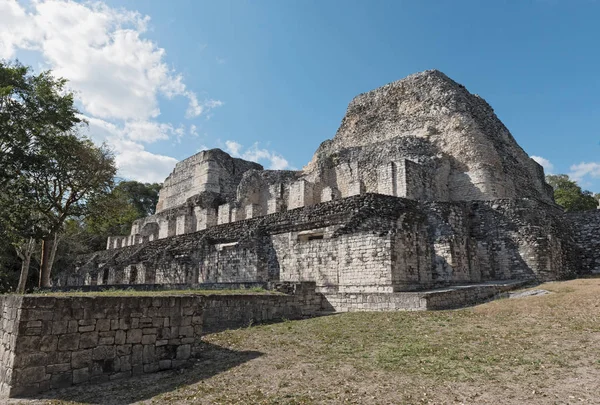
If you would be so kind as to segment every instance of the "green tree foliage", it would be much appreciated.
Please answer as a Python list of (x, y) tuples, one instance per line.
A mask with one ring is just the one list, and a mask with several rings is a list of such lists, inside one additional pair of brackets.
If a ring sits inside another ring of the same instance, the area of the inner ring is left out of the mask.
[(49, 71), (34, 76), (28, 68), (15, 63), (0, 62), (0, 229), (14, 247), (22, 262), (22, 267), (18, 290), (23, 291), (27, 279), (30, 260), (37, 241), (41, 241), (40, 286), (49, 286), (52, 265), (62, 227), (68, 217), (85, 215), (87, 207), (86, 200), (110, 191), (116, 171), (112, 154), (104, 147), (97, 147), (90, 141), (77, 135), (81, 120), (73, 102), (73, 95), (66, 90), (66, 80), (54, 78)]
[(138, 213), (138, 219), (155, 213), (155, 208), (158, 200), (161, 184), (153, 183), (142, 183), (135, 181), (121, 181), (115, 188), (116, 191), (126, 198), (134, 206)]
[(552, 186), (554, 190), (554, 194), (555, 202), (564, 208), (566, 212), (583, 211), (597, 209), (598, 203), (598, 199), (590, 191), (584, 190), (574, 181), (569, 179), (568, 175), (562, 174), (557, 175), (550, 175), (546, 176), (546, 182)]
[(41, 152), (44, 163), (40, 168), (29, 173), (38, 209), (48, 227), (45, 231), (42, 240), (42, 254), (40, 266), (40, 287), (50, 286), (50, 275), (56, 250), (59, 233), (65, 221), (70, 217), (86, 216), (88, 209), (87, 200), (110, 192), (116, 172), (116, 167), (111, 153), (105, 146), (97, 147), (89, 139), (82, 139), (74, 135), (62, 135), (54, 138), (52, 144)]
[(81, 121), (74, 106), (72, 93), (66, 91), (66, 80), (54, 78), (50, 72), (44, 72), (38, 75), (32, 75), (29, 68), (16, 63), (8, 63), (0, 61), (0, 186), (4, 186), (9, 181), (14, 178), (14, 174), (26, 169), (32, 164), (39, 162), (35, 153), (41, 146), (43, 142), (58, 134), (70, 131)]
[[(78, 255), (105, 249), (108, 236), (117, 235), (129, 235), (133, 221), (146, 216), (154, 212), (154, 207), (158, 198), (159, 184), (146, 184), (133, 181), (122, 181), (115, 186), (110, 193), (95, 196), (86, 201), (87, 206), (86, 215), (78, 218), (71, 218), (65, 222), (61, 241), (56, 256), (56, 268), (71, 268), (71, 261)], [(150, 208), (142, 210), (138, 209), (145, 204)]]
[(106, 248), (106, 240), (108, 236), (115, 235), (128, 235), (133, 221), (144, 216), (140, 214), (136, 207), (131, 201), (130, 196), (122, 189), (117, 186), (113, 189), (111, 193), (90, 200), (88, 204), (89, 212), (82, 222), (82, 227), (88, 236), (88, 246), (90, 251), (102, 249)]

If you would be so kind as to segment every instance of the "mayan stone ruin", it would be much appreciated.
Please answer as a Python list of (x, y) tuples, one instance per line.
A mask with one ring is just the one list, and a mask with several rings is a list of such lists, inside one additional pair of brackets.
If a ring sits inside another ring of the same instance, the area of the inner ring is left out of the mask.
[(205, 295), (169, 293), (163, 296), (102, 297), (93, 295), (59, 297), (5, 296), (2, 301), (0, 396), (19, 396), (77, 384), (100, 382), (184, 366), (201, 351), (201, 338), (204, 333), (278, 319), (296, 319), (334, 311), (379, 311), (448, 309), (481, 302), (529, 282), (559, 280), (600, 272), (600, 210), (566, 215), (554, 202), (552, 188), (545, 182), (543, 169), (519, 146), (488, 103), (437, 70), (421, 72), (354, 98), (334, 138), (323, 142), (303, 171), (264, 170), (259, 164), (235, 158), (218, 149), (203, 151), (178, 163), (163, 185), (155, 214), (134, 222), (130, 235), (108, 237), (107, 249), (77, 258), (75, 267), (59, 274), (57, 288), (92, 291), (113, 286), (141, 289), (228, 288), (259, 286), (278, 293), (250, 295), (238, 294)]
[[(486, 101), (437, 70), (418, 73), (353, 98), (334, 138), (321, 143), (311, 161), (300, 171), (264, 170), (261, 165), (232, 157), (219, 149), (203, 151), (178, 163), (163, 185), (155, 215), (134, 222), (130, 235), (109, 237), (106, 250), (80, 259), (76, 268), (61, 279), (60, 285), (170, 284), (315, 282), (317, 291), (331, 297), (345, 293), (391, 293), (422, 290), (464, 284), (508, 280), (557, 280), (576, 276), (583, 267), (586, 271), (600, 270), (600, 262), (574, 229), (575, 216), (567, 216), (553, 201), (552, 188), (545, 182), (543, 168), (526, 154)], [(579, 254), (586, 250), (586, 265), (582, 267)]]

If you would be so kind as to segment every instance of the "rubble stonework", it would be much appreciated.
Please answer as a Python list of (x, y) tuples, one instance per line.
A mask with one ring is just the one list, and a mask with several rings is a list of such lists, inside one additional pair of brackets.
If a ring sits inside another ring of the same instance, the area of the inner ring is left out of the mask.
[(202, 328), (203, 297), (197, 296), (95, 297), (89, 296), (52, 297), (7, 295), (0, 298), (2, 313), (2, 360), (0, 370), (0, 396), (28, 396), (53, 388), (61, 388), (84, 383), (96, 383), (183, 366), (194, 356), (199, 353)]
[(129, 236), (108, 238), (107, 250), (80, 258), (76, 269), (59, 280), (60, 285), (129, 284), (184, 284), (292, 281), (314, 281), (321, 292), (391, 293), (494, 280), (555, 280), (575, 276), (581, 268), (577, 256), (582, 244), (574, 242), (570, 218), (553, 202), (552, 189), (544, 180), (543, 168), (527, 156), (481, 96), (474, 95), (439, 71), (421, 72), (354, 98), (334, 138), (323, 142), (308, 165), (301, 171), (263, 170), (260, 165), (233, 158), (219, 149), (201, 152), (179, 163), (164, 183), (155, 215), (136, 221)]
[(579, 247), (579, 253), (578, 264), (582, 274), (600, 274), (600, 210), (592, 210), (584, 212), (575, 212), (567, 214), (569, 219), (573, 225), (573, 235), (575, 244)]

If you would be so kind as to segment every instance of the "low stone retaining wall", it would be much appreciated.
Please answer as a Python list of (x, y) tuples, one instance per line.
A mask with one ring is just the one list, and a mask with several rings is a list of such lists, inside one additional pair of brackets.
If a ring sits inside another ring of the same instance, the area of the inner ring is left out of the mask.
[(258, 294), (254, 295), (244, 294), (210, 295), (205, 297), (203, 331), (208, 332), (214, 332), (225, 329), (243, 327), (258, 323), (284, 319), (297, 319), (314, 315), (321, 310), (322, 302), (322, 295), (315, 292), (316, 286), (315, 282), (303, 282), (301, 283), (282, 283), (273, 286), (274, 290), (285, 294)]
[(323, 305), (324, 310), (340, 312), (359, 311), (386, 311), (407, 310), (412, 311), (453, 309), (481, 303), (499, 297), (502, 293), (522, 286), (526, 282), (520, 281), (508, 281), (506, 282), (495, 282), (473, 285), (457, 286), (441, 289), (419, 292), (377, 293), (346, 293), (324, 294)]
[(50, 297), (44, 296), (2, 296), (2, 332), (0, 386), (0, 396), (27, 396), (53, 388), (60, 388), (83, 383), (95, 383), (183, 366), (192, 356), (198, 354), (202, 327), (202, 296), (173, 295), (169, 296), (107, 296), (103, 297), (83, 296)]
[(176, 284), (115, 284), (93, 285), (69, 286), (60, 286), (45, 288), (42, 291), (53, 292), (100, 292), (114, 290), (152, 291), (190, 290), (240, 290), (257, 288), (268, 289), (271, 284), (266, 282), (237, 282), (235, 283), (222, 283)]
[(524, 282), (502, 282), (454, 287), (430, 291), (393, 293), (348, 293), (326, 294), (316, 293), (316, 284), (312, 282), (274, 283), (271, 287), (279, 293), (263, 294), (223, 294), (201, 295), (188, 294), (113, 296), (62, 296), (10, 295), (0, 296), (1, 329), (0, 334), (0, 397), (29, 396), (50, 389), (85, 383), (97, 383), (181, 366), (200, 353), (200, 340), (203, 333), (247, 326), (257, 323), (313, 316), (323, 311), (378, 311), (446, 309), (471, 305), (497, 297), (503, 292), (519, 287)]

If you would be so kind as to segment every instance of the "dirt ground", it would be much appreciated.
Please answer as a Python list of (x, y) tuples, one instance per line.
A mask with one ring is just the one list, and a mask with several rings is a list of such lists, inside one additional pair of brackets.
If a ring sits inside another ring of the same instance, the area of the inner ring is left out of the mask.
[(44, 394), (41, 398), (30, 400), (8, 400), (8, 404), (36, 405), (41, 404), (269, 404), (600, 404), (600, 279), (581, 279), (570, 281), (544, 284), (535, 288), (550, 290), (551, 294), (499, 300), (468, 309), (430, 312), (366, 312), (339, 314), (304, 320), (256, 326), (206, 335), (204, 355), (190, 369), (153, 374), (101, 385), (76, 387)]

